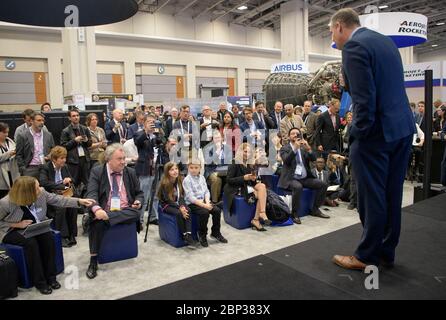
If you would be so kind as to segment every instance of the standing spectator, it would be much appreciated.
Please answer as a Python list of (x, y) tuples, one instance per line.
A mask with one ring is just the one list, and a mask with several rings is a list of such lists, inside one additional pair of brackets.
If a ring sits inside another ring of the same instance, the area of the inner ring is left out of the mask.
[(302, 119), (304, 122), (306, 129), (306, 139), (312, 148), (315, 149), (315, 139), (316, 127), (316, 123), (318, 116), (314, 113), (311, 111), (312, 107), (312, 101), (308, 100), (304, 102)]
[(283, 146), (280, 152), (283, 163), (282, 171), (277, 185), (281, 188), (292, 191), (292, 210), (293, 222), (297, 224), (302, 224), (297, 214), (300, 206), (300, 198), (303, 188), (315, 189), (316, 194), (314, 204), (310, 215), (322, 218), (330, 218), (320, 211), (319, 207), (323, 204), (326, 195), (327, 185), (315, 177), (311, 171), (310, 166), (310, 161), (315, 161), (316, 157), (308, 143), (302, 137), (300, 130), (297, 128), (292, 128), (289, 133), (289, 143)]
[(200, 120), (200, 134), (201, 148), (205, 147), (208, 143), (212, 141), (213, 133), (214, 129), (218, 129), (219, 125), (219, 124), (218, 120), (216, 120), (212, 119), (211, 115), (212, 111), (210, 107), (206, 105), (202, 107), (202, 112), (203, 116)]
[(419, 103), (418, 101), (418, 112), (415, 118), (416, 122), (420, 127), (423, 131), (424, 129), (423, 125), (424, 127), (425, 111), (425, 103), (424, 101), (420, 101)]
[(39, 176), (40, 166), (45, 163), (45, 161), (49, 160), (49, 156), (50, 150), (55, 146), (52, 134), (46, 130), (43, 131), (45, 119), (44, 115), (40, 113), (34, 113), (32, 116), (32, 124), (30, 128), (25, 130), (23, 133), (18, 135), (16, 142), (16, 155), (19, 168), (21, 175), (34, 177), (38, 180)]
[(280, 101), (276, 101), (274, 107), (274, 112), (273, 110), (270, 114), (270, 118), (273, 120), (274, 124), (274, 129), (280, 129), (280, 125), (281, 121), (285, 115), (285, 114), (283, 111), (283, 103)]
[[(48, 192), (63, 195), (67, 188), (71, 188), (73, 184), (73, 180), (66, 164), (67, 151), (64, 147), (56, 146), (51, 151), (50, 156), (51, 160), (40, 168), (40, 185)], [(54, 223), (55, 229), (61, 232), (63, 247), (70, 247), (77, 244), (76, 237), (78, 233), (77, 222), (77, 210), (70, 208), (64, 208), (48, 205), (48, 216), (54, 219)]]
[[(256, 121), (260, 122), (266, 130), (273, 129), (274, 129), (274, 122), (269, 116), (267, 112), (263, 102), (259, 101), (255, 103), (255, 109), (256, 111), (253, 115), (253, 119)], [(266, 136), (268, 136), (268, 131), (266, 131)]]
[(42, 104), (40, 109), (42, 113), (43, 112), (51, 112), (52, 110), (51, 106), (49, 102), (46, 102)]
[(343, 153), (348, 155), (348, 148), (350, 132), (353, 116), (352, 112), (347, 112), (345, 116), (346, 122), (346, 124), (342, 132), (343, 152)]
[(300, 116), (294, 114), (293, 104), (288, 104), (286, 105), (285, 106), (285, 117), (281, 120), (280, 127), (280, 134), (282, 138), (282, 144), (284, 145), (288, 144), (289, 140), (288, 139), (288, 135), (289, 131), (293, 128), (297, 128), (303, 132), (306, 132), (306, 128), (305, 124)]
[(24, 123), (18, 127), (16, 129), (14, 133), (14, 140), (17, 144), (18, 137), (19, 135), (24, 133), (28, 131), (32, 125), (33, 119), (35, 112), (31, 109), (27, 109), (23, 111), (22, 115)]
[(89, 149), (92, 145), (92, 141), (89, 129), (87, 127), (80, 124), (80, 116), (78, 110), (70, 110), (68, 113), (69, 119), (71, 123), (62, 131), (60, 141), (61, 146), (65, 147), (68, 153), (67, 158), (67, 165), (73, 179), (79, 196), (81, 196), (88, 183), (88, 177), (90, 169), (90, 156)]
[(239, 127), (241, 123), (243, 123), (245, 120), (243, 114), (244, 113), (240, 110), (240, 106), (237, 104), (233, 104), (232, 109), (232, 114), (234, 118), (234, 124)]
[(328, 103), (329, 107), (327, 111), (321, 114), (318, 118), (316, 123), (315, 141), (318, 151), (322, 153), (326, 157), (330, 151), (335, 150), (338, 152), (340, 151), (340, 135), (341, 123), (339, 115), (340, 103), (338, 99), (333, 99)]
[(86, 124), (90, 133), (92, 144), (89, 148), (90, 156), (90, 160), (91, 168), (93, 168), (98, 162), (103, 163), (104, 159), (104, 154), (107, 143), (106, 139), (105, 132), (102, 128), (98, 127), (98, 118), (95, 113), (91, 113), (87, 115)]
[(217, 113), (218, 117), (218, 121), (221, 123), (223, 123), (224, 114), (226, 113), (227, 109), (227, 103), (226, 101), (222, 101), (219, 105), (219, 109)]
[(97, 275), (98, 262), (97, 258), (105, 232), (109, 227), (122, 223), (134, 223), (138, 222), (136, 231), (140, 231), (139, 225), (140, 211), (144, 197), (144, 193), (140, 189), (139, 182), (135, 172), (133, 169), (125, 167), (125, 154), (121, 144), (117, 143), (108, 146), (105, 152), (105, 159), (107, 163), (105, 165), (97, 166), (91, 170), (87, 193), (88, 197), (94, 200), (96, 205), (92, 207), (89, 226), (90, 263), (86, 274), (89, 279), (94, 279)]
[(128, 130), (127, 131), (127, 140), (129, 140), (133, 138), (136, 134), (136, 133), (140, 132), (144, 130), (144, 126), (145, 116), (143, 112), (141, 111), (139, 111), (135, 113), (136, 122), (129, 126)]
[[(226, 112), (223, 119), (223, 123), (220, 127), (220, 131), (223, 142), (222, 140), (223, 145), (227, 148), (231, 148), (232, 154), (232, 160), (235, 156), (236, 151), (242, 142), (242, 138), (241, 140), (242, 134), (240, 129), (235, 123), (235, 119), (230, 112)], [(230, 164), (229, 158), (225, 163)]]
[(170, 117), (166, 120), (165, 125), (165, 129), (164, 129), (166, 136), (166, 138), (169, 137), (177, 120), (178, 120), (178, 111), (175, 107), (171, 109), (170, 113)]
[(9, 133), (9, 127), (7, 123), (0, 122), (0, 199), (7, 195), (14, 182), (20, 175), (17, 163), (16, 154), (16, 145), (13, 140), (8, 137)]
[(437, 117), (434, 122), (433, 128), (434, 132), (436, 132), (438, 133), (442, 131), (443, 127), (445, 127), (446, 123), (446, 105), (442, 105), (437, 111)]
[(179, 121), (176, 122), (173, 128), (173, 130), (175, 137), (180, 138), (180, 145), (181, 149), (188, 149), (190, 152), (193, 148), (198, 149), (200, 148), (200, 143), (199, 128), (195, 122), (190, 119), (191, 118), (190, 111), (190, 107), (186, 105), (181, 107), (181, 112)]
[(438, 99), (434, 102), (433, 107), (433, 113), (434, 119), (437, 119), (439, 115), (438, 110), (439, 112), (441, 105), (442, 107), (442, 100), (440, 99)]
[(127, 132), (127, 125), (125, 121), (123, 121), (123, 111), (119, 109), (115, 109), (113, 112), (113, 119), (107, 122), (105, 126), (105, 131), (107, 140), (109, 144), (115, 143), (119, 143), (124, 144), (126, 140)]

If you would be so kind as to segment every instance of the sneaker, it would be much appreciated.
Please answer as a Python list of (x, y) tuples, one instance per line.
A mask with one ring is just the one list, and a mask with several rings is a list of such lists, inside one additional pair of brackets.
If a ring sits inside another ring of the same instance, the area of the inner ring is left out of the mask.
[(185, 233), (187, 234), (183, 235), (183, 239), (187, 244), (189, 246), (193, 246), (195, 245), (195, 241), (190, 233)]
[(206, 237), (207, 236), (199, 236), (199, 241), (201, 245), (201, 246), (206, 247), (208, 247), (208, 243)]
[(228, 243), (228, 240), (225, 238), (219, 233), (220, 234), (213, 235), (215, 234), (211, 234), (211, 238), (213, 238), (217, 240), (219, 242), (224, 243)]

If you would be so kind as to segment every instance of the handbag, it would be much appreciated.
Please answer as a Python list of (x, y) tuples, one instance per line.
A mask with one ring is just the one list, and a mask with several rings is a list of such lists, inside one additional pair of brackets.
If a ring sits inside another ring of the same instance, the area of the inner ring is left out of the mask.
[(73, 197), (74, 193), (74, 188), (71, 184), (71, 186), (63, 190), (62, 191), (62, 195), (65, 197)]

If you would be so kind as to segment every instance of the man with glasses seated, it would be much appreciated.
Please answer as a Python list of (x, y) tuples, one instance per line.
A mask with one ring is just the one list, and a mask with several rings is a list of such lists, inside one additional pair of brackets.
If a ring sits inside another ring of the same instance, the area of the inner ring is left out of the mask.
[(327, 184), (315, 177), (310, 168), (310, 161), (316, 161), (316, 156), (306, 140), (302, 139), (301, 131), (297, 128), (293, 128), (289, 130), (289, 143), (284, 145), (279, 152), (283, 162), (281, 174), (278, 184), (280, 188), (292, 191), (292, 219), (295, 224), (302, 224), (297, 214), (300, 206), (300, 199), (303, 188), (315, 189), (316, 195), (312, 210), (310, 215), (326, 219), (330, 217), (321, 212), (319, 208), (324, 202), (326, 196)]

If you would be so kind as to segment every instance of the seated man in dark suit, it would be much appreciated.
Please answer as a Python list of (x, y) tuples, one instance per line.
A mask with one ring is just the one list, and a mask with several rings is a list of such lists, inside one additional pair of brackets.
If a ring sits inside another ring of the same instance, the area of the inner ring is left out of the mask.
[(125, 154), (122, 145), (116, 143), (108, 146), (105, 152), (105, 158), (106, 164), (94, 167), (91, 171), (87, 192), (90, 197), (96, 201), (97, 205), (93, 206), (91, 210), (92, 214), (91, 217), (89, 235), (89, 241), (91, 260), (86, 274), (89, 279), (94, 279), (97, 275), (97, 256), (100, 250), (101, 243), (106, 230), (112, 226), (122, 223), (134, 223), (139, 227), (140, 210), (144, 199), (144, 193), (140, 189), (140, 184), (135, 172), (133, 169), (125, 167)]
[(327, 184), (317, 179), (311, 171), (309, 163), (316, 160), (316, 156), (312, 151), (307, 141), (302, 139), (301, 131), (296, 128), (292, 128), (289, 132), (289, 144), (284, 145), (280, 151), (280, 155), (283, 161), (283, 165), (278, 184), (281, 189), (287, 189), (292, 191), (292, 218), (294, 223), (300, 224), (301, 222), (297, 215), (300, 205), (300, 197), (304, 187), (316, 190), (315, 201), (310, 215), (322, 218), (328, 218), (330, 217), (321, 212), (319, 208), (323, 203), (325, 199), (327, 188)]

